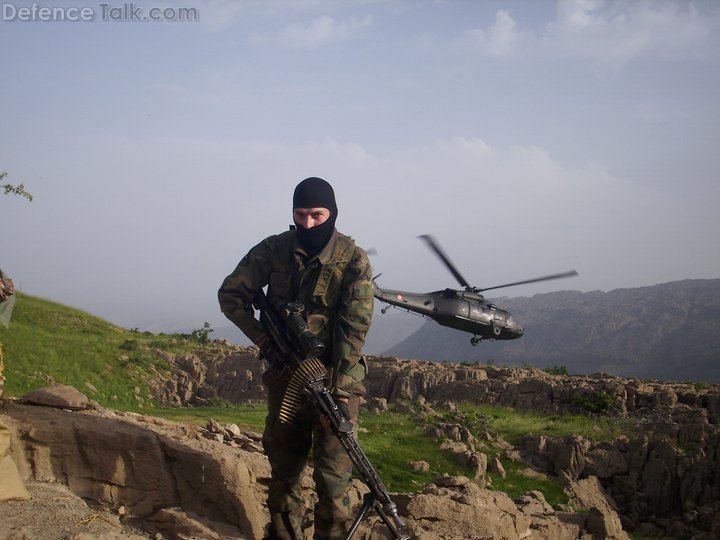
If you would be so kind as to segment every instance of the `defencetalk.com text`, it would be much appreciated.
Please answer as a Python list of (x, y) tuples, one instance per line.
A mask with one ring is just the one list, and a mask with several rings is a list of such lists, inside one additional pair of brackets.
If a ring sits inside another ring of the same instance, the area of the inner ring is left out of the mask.
[(2, 22), (91, 22), (99, 20), (105, 22), (199, 22), (199, 12), (197, 8), (181, 7), (159, 7), (145, 8), (132, 3), (117, 4), (101, 3), (96, 6), (47, 6), (34, 2), (28, 6), (19, 6), (13, 3), (1, 3), (0, 15)]

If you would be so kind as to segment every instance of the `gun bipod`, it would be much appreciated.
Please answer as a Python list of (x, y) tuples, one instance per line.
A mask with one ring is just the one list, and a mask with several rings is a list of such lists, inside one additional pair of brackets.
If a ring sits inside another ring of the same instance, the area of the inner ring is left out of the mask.
[(363, 502), (359, 512), (355, 518), (349, 530), (345, 540), (350, 540), (356, 531), (359, 525), (365, 518), (371, 507), (374, 506), (376, 511), (396, 539), (403, 540), (410, 540), (411, 537), (403, 530), (405, 525), (397, 514), (394, 504), (392, 506), (393, 517), (400, 522), (400, 525), (392, 521), (372, 492), (368, 492), (363, 497)]

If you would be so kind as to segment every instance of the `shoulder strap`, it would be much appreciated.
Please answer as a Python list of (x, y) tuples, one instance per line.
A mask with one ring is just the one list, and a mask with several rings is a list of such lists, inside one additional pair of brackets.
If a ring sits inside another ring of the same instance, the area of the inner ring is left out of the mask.
[(345, 267), (352, 258), (356, 247), (353, 239), (338, 232), (337, 242), (333, 256), (333, 258), (337, 264), (341, 264), (343, 272)]
[(337, 233), (336, 243), (331, 262), (323, 266), (316, 282), (313, 295), (317, 297), (323, 297), (326, 293), (334, 275), (342, 276), (355, 251), (355, 243), (351, 238), (340, 233)]

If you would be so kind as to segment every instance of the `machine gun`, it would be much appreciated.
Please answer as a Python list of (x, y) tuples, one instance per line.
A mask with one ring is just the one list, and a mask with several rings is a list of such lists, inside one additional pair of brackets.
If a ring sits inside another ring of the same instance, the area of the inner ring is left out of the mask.
[(325, 386), (328, 371), (319, 358), (325, 354), (325, 346), (309, 329), (306, 318), (304, 305), (297, 302), (284, 303), (280, 301), (272, 301), (261, 291), (253, 303), (260, 313), (260, 322), (273, 344), (273, 357), (268, 361), (285, 363), (282, 367), (290, 369), (290, 380), (281, 404), (279, 418), (281, 422), (290, 423), (300, 410), (305, 398), (309, 397), (319, 413), (328, 419), (332, 432), (340, 442), (370, 491), (364, 497), (362, 505), (348, 532), (347, 540), (351, 538), (370, 509), (374, 508), (394, 537), (403, 540), (409, 540), (404, 521), (398, 514), (396, 505), (392, 501), (380, 477), (357, 442), (352, 430), (352, 424), (345, 416)]

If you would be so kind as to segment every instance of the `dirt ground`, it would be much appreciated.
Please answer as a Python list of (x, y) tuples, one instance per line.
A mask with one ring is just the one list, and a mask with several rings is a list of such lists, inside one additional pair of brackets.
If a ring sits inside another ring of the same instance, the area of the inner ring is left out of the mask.
[(82, 498), (76, 496), (63, 484), (36, 482), (26, 482), (26, 486), (33, 498), (29, 501), (8, 501), (0, 502), (0, 540), (134, 540), (159, 539), (163, 536), (142, 531), (128, 521), (106, 510), (89, 506)]

